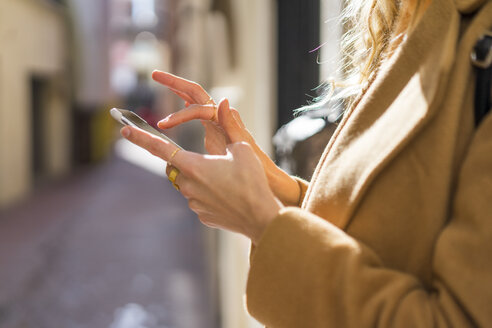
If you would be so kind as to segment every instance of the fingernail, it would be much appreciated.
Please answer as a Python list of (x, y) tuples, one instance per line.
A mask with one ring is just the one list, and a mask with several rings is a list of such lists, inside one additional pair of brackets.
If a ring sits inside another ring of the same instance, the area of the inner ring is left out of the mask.
[(157, 123), (158, 126), (162, 125), (168, 122), (169, 121), (169, 117), (167, 117), (161, 120)]
[(130, 128), (126, 127), (125, 127), (121, 129), (121, 133), (123, 136), (123, 137), (127, 138), (129, 137), (131, 133)]
[(218, 102), (219, 107), (226, 106), (224, 107), (228, 107), (228, 100), (226, 98), (222, 98), (219, 102), (219, 104)]

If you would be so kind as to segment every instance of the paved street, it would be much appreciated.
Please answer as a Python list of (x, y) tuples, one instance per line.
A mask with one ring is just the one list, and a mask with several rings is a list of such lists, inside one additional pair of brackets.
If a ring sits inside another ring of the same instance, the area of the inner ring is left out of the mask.
[(26, 201), (0, 212), (0, 327), (25, 328), (100, 328), (152, 328), (156, 327), (181, 328), (217, 328), (217, 314), (212, 271), (214, 258), (210, 249), (211, 232), (202, 226), (191, 211), (187, 209), (186, 202), (165, 179), (116, 157), (94, 168), (82, 171), (70, 178), (39, 189)]

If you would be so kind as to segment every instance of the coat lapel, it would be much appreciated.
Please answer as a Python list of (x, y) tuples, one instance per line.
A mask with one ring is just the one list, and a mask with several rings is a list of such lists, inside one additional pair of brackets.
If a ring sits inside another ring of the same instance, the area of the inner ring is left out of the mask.
[(327, 147), (318, 166), (304, 201), (303, 207), (312, 212), (327, 219), (342, 229), (346, 227), (353, 213), (368, 187), (378, 174), (419, 132), (438, 110), (443, 97), (454, 56), (457, 36), (459, 32), (459, 15), (455, 8), (452, 0), (434, 0), (414, 30), (400, 48), (382, 68), (378, 76), (361, 101), (353, 111), (347, 115)]

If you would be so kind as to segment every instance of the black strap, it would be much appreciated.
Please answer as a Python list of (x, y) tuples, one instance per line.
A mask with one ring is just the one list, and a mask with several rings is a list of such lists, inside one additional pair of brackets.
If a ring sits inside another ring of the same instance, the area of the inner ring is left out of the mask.
[(492, 30), (484, 34), (477, 42), (473, 49), (471, 56), (471, 60), (476, 69), (476, 80), (475, 103), (475, 126), (478, 127), (483, 118), (484, 118), (491, 108), (492, 71)]

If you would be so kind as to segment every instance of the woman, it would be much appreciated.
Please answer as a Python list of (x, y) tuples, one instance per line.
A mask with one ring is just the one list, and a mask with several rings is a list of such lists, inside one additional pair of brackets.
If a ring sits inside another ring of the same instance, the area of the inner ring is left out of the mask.
[(492, 26), (492, 1), (464, 0), (403, 1), (398, 7), (390, 0), (371, 2), (357, 10), (357, 19), (367, 18), (368, 36), (362, 50), (371, 54), (366, 61), (355, 63), (364, 86), (359, 99), (349, 108), (324, 153), (310, 183), (289, 176), (279, 169), (258, 147), (227, 100), (222, 100), (217, 107), (199, 85), (163, 72), (154, 72), (153, 78), (171, 89), (186, 101), (188, 107), (160, 122), (160, 127), (165, 129), (193, 119), (202, 119), (206, 128), (206, 147), (211, 156), (175, 150), (173, 146), (136, 129), (125, 127), (121, 132), (126, 138), (168, 161), (168, 173), (204, 224), (242, 233), (251, 239), (254, 246), (246, 294), (249, 312), (261, 322), (272, 327), (448, 327), (489, 326), (492, 322), (492, 141), (492, 115), (487, 116), (476, 130), (473, 123), (473, 71), (468, 59), (472, 47), (481, 34)]

